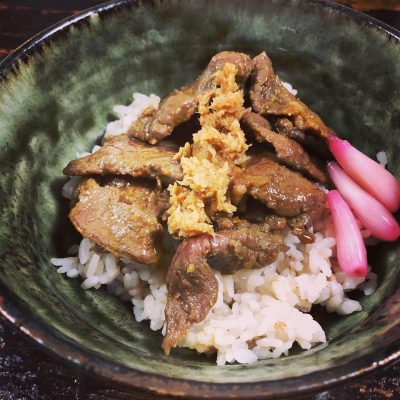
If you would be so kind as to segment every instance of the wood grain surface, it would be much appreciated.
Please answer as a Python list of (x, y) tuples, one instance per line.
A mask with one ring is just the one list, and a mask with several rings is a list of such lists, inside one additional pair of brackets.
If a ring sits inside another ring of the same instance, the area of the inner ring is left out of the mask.
[(353, 7), (360, 10), (382, 9), (395, 10), (400, 11), (400, 4), (399, 0), (342, 0), (338, 1), (339, 3)]
[[(65, 365), (53, 356), (49, 355), (30, 340), (24, 336), (14, 327), (5, 322), (0, 320), (0, 400), (85, 400), (150, 399), (151, 395), (139, 394), (132, 395), (112, 387), (108, 384), (92, 376), (86, 376), (80, 371)], [(40, 31), (63, 18), (100, 3), (102, 1), (94, 0), (0, 0), (0, 60), (29, 38)], [(400, 399), (400, 363), (377, 374), (328, 391), (303, 398), (309, 400), (371, 400)], [(376, 10), (370, 14), (400, 29), (400, 13)]]

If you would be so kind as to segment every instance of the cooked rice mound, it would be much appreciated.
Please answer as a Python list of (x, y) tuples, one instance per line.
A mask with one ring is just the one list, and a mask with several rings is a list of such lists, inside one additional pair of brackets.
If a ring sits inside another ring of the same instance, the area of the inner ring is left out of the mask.
[[(260, 269), (245, 269), (228, 276), (215, 273), (219, 288), (217, 301), (203, 321), (192, 326), (181, 345), (205, 354), (216, 353), (217, 364), (234, 363), (252, 363), (262, 359), (279, 357), (288, 353), (296, 342), (304, 350), (327, 340), (323, 329), (310, 313), (314, 305), (319, 304), (328, 311), (346, 315), (362, 309), (361, 304), (347, 296), (347, 292), (357, 289), (363, 291), (365, 295), (371, 295), (375, 290), (377, 282), (376, 275), (370, 271), (365, 279), (360, 277), (351, 277), (339, 269), (334, 259), (336, 243), (331, 219), (327, 219), (320, 231), (315, 233), (315, 243), (304, 244), (288, 230), (284, 232), (284, 242), (289, 250), (280, 254), (275, 262)], [(167, 300), (167, 288), (165, 282), (165, 265), (151, 266), (116, 258), (98, 247), (85, 237), (80, 244), (71, 248), (69, 257), (50, 259), (57, 271), (71, 278), (82, 277), (82, 289), (98, 289), (105, 284), (109, 292), (132, 304), (134, 316), (137, 321), (148, 321), (152, 330), (160, 330), (164, 336), (166, 327), (164, 312)], [(202, 231), (211, 232), (209, 221), (204, 205), (205, 194), (213, 190), (196, 175), (200, 170), (196, 165), (198, 159), (191, 154), (197, 142), (205, 147), (213, 160), (213, 152), (221, 143), (225, 146), (223, 162), (239, 164), (243, 161), (247, 146), (242, 132), (235, 127), (235, 122), (244, 110), (242, 101), (232, 102), (232, 109), (219, 109), (218, 94), (225, 90), (225, 83), (230, 88), (235, 87), (229, 70), (223, 70), (223, 82), (216, 89), (211, 103), (204, 100), (202, 111), (203, 127), (195, 136), (193, 146), (186, 144), (177, 155), (181, 162), (187, 173), (187, 186), (176, 184), (170, 187), (171, 197), (176, 201), (173, 215), (177, 218), (176, 224), (189, 236), (194, 236), (193, 225)], [(148, 107), (157, 107), (160, 98), (135, 93), (133, 104), (114, 107), (119, 119), (106, 127), (106, 136), (124, 134), (136, 117)], [(81, 178), (73, 177), (64, 186), (63, 195), (70, 199)], [(179, 242), (167, 235), (165, 249), (169, 252), (165, 258), (172, 257)], [(386, 162), (384, 153), (380, 153), (379, 158), (382, 163)], [(215, 192), (227, 182), (221, 179)], [(241, 92), (236, 89), (230, 90), (229, 95)], [(228, 201), (222, 197), (220, 207)], [(221, 128), (227, 120), (229, 128)], [(235, 138), (231, 142), (229, 134)], [(239, 95), (231, 96), (237, 100)], [(195, 166), (191, 166), (191, 158)]]
[[(205, 320), (192, 326), (181, 346), (193, 349), (200, 353), (216, 353), (218, 365), (235, 362), (252, 363), (262, 359), (279, 357), (288, 353), (296, 342), (302, 349), (310, 349), (313, 345), (326, 342), (325, 333), (319, 323), (308, 313), (316, 303), (324, 307), (327, 311), (346, 315), (362, 309), (360, 303), (347, 297), (346, 293), (357, 288), (367, 295), (374, 293), (376, 285), (376, 274), (369, 272), (366, 279), (358, 277), (350, 277), (338, 269), (331, 256), (335, 250), (335, 239), (329, 234), (330, 224), (328, 219), (325, 236), (320, 233), (315, 233), (316, 241), (311, 244), (302, 244), (297, 237), (287, 232), (284, 243), (290, 248), (288, 252), (280, 254), (275, 262), (263, 268), (254, 270), (241, 270), (231, 275), (222, 275), (216, 272), (219, 289), (217, 302), (210, 311)], [(148, 266), (116, 258), (100, 249), (87, 239), (82, 239), (81, 244), (72, 248), (70, 257), (59, 259), (54, 258), (50, 261), (58, 267), (58, 273), (65, 273), (69, 278), (82, 277), (82, 289), (98, 288), (107, 284), (108, 291), (127, 301), (131, 301), (135, 318), (138, 322), (149, 320), (151, 330), (161, 330), (164, 335), (166, 326), (164, 312), (167, 300), (167, 288), (165, 282), (165, 269), (161, 266)], [(166, 246), (173, 255), (177, 243), (173, 241)]]

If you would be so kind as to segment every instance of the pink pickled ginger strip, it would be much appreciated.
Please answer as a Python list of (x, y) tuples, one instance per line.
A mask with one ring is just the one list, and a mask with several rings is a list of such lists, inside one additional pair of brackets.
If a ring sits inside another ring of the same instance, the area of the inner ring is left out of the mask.
[(328, 193), (327, 198), (328, 203), (332, 216), (336, 234), (337, 250), (337, 256), (340, 268), (350, 276), (365, 276), (367, 272), (367, 255), (365, 245), (359, 228), (356, 220), (352, 212), (337, 190), (333, 190)]
[(365, 228), (376, 238), (385, 241), (395, 241), (400, 235), (400, 228), (398, 223), (391, 213), (377, 200), (363, 189), (355, 182), (341, 169), (337, 163), (332, 162), (328, 164), (328, 172), (334, 184), (344, 199)]
[(330, 150), (345, 172), (355, 181), (370, 194), (374, 197), (391, 212), (397, 211), (400, 206), (400, 185), (397, 179), (388, 171), (379, 164), (352, 146), (348, 141), (340, 139), (332, 135), (328, 135), (328, 141)]

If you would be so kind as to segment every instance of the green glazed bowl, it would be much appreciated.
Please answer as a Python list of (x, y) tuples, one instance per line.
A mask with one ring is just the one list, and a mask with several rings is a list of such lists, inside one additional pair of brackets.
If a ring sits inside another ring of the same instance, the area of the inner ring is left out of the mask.
[(79, 240), (67, 219), (68, 203), (59, 196), (63, 182), (62, 169), (76, 153), (90, 149), (109, 119), (113, 104), (129, 103), (133, 91), (163, 94), (193, 80), (213, 54), (227, 48), (255, 55), (266, 49), (282, 78), (298, 89), (301, 96), (333, 129), (372, 157), (381, 149), (388, 153), (390, 170), (400, 177), (400, 40), (397, 32), (373, 19), (323, 0), (226, 0), (204, 1), (194, 0), (141, 2), (122, 0), (107, 3), (61, 22), (34, 38), (1, 63), (0, 105), (0, 311), (5, 317), (46, 348), (68, 361), (131, 391), (142, 390), (153, 392), (149, 397), (170, 395), (203, 398), (252, 398), (281, 397), (321, 390), (388, 364), (400, 357), (400, 249), (398, 243), (377, 245), (369, 254), (369, 260), (379, 277), (378, 289), (371, 297), (360, 297), (364, 311), (345, 317), (329, 315), (322, 321), (329, 339), (327, 344), (280, 359), (261, 361), (251, 365), (216, 366), (214, 360), (185, 349), (178, 349), (169, 357), (163, 356), (160, 334), (151, 331), (147, 323), (135, 323), (130, 306), (115, 299), (104, 290), (81, 290), (79, 281), (60, 276), (48, 261), (50, 257), (65, 255), (68, 247)]

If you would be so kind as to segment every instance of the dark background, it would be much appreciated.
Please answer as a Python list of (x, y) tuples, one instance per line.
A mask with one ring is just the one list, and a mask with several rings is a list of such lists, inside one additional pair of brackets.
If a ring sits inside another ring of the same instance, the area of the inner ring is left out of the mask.
[[(140, 399), (139, 394), (134, 396), (114, 388), (98, 379), (84, 375), (79, 371), (64, 365), (60, 361), (49, 355), (22, 334), (14, 327), (0, 319), (0, 400), (95, 400)], [(0, 60), (33, 35), (61, 19), (102, 2), (97, 0), (0, 0)], [(400, 399), (400, 363), (377, 374), (334, 389), (329, 391), (306, 397), (307, 400), (367, 400)], [(376, 10), (369, 14), (400, 29), (400, 12), (395, 12)]]

